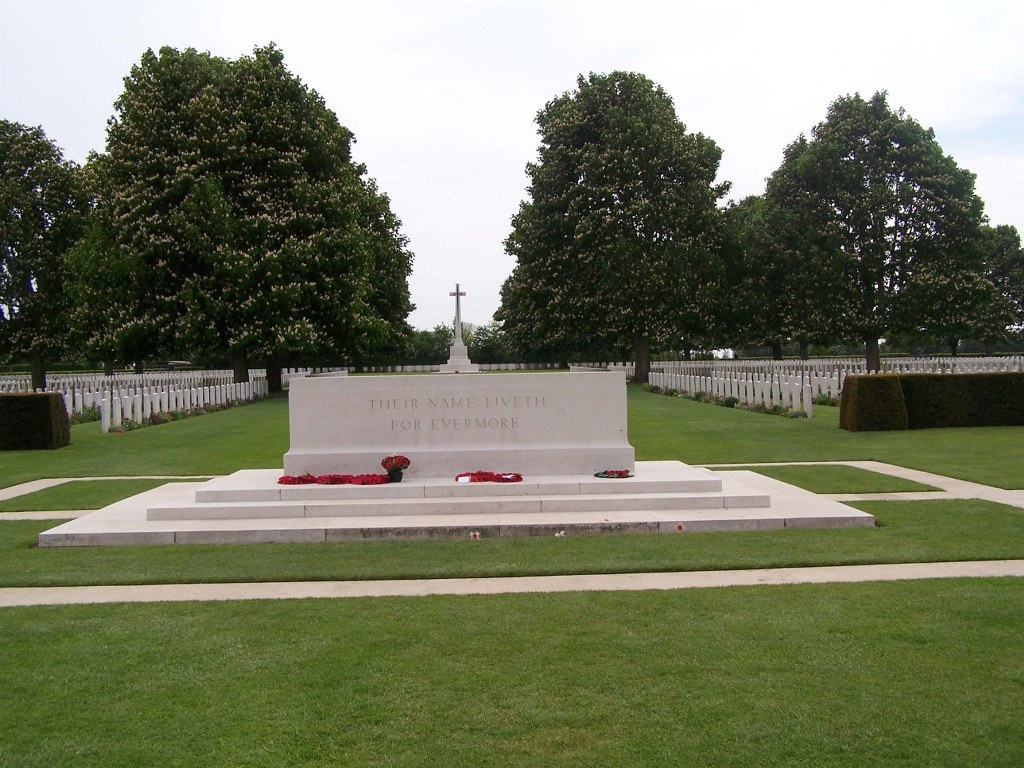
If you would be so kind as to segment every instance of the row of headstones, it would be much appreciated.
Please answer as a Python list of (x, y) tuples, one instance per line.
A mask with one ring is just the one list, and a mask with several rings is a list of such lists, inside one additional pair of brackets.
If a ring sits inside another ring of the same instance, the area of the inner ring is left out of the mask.
[[(410, 365), (366, 366), (363, 371), (370, 373), (418, 373), (439, 372), (441, 368), (440, 364), (432, 365)], [(481, 370), (502, 370), (506, 371), (521, 370), (547, 370), (559, 368), (558, 363), (484, 363), (479, 365)], [(355, 368), (351, 367), (347, 369), (329, 368), (302, 368), (288, 369), (283, 374), (283, 380), (290, 378), (318, 374), (338, 372), (344, 370), (354, 372)]]
[(251, 399), (266, 394), (266, 381), (240, 384), (224, 384), (212, 386), (176, 389), (168, 386), (156, 388), (145, 388), (127, 391), (115, 390), (99, 395), (95, 393), (77, 392), (72, 395), (64, 394), (64, 400), (69, 413), (90, 406), (99, 408), (101, 431), (105, 433), (120, 427), (126, 419), (140, 423), (154, 414), (175, 411), (189, 411), (206, 406)]
[[(181, 390), (231, 385), (233, 381), (233, 374), (229, 371), (195, 371), (191, 372), (167, 372), (140, 374), (121, 374), (108, 377), (101, 374), (79, 374), (48, 378), (46, 391), (61, 393), (77, 413), (85, 406), (96, 406), (104, 396), (121, 398), (157, 388), (166, 388)], [(33, 392), (28, 376), (0, 377), (0, 393)], [(250, 371), (250, 381), (256, 393), (265, 392), (267, 387), (265, 371)]]
[[(801, 375), (812, 373), (822, 376), (865, 374), (867, 370), (865, 361), (846, 359), (817, 359), (808, 361), (738, 360), (688, 361), (660, 361), (652, 363), (651, 370), (674, 374), (721, 375), (730, 371), (750, 373), (779, 373), (791, 375)], [(1006, 356), (1002, 357), (964, 357), (886, 358), (881, 361), (882, 371), (899, 373), (996, 372), (1004, 371), (1019, 372), (1024, 370), (1024, 356)]]
[(672, 389), (691, 395), (703, 392), (722, 398), (735, 397), (741, 404), (760, 404), (769, 407), (777, 405), (793, 410), (802, 410), (811, 418), (813, 411), (813, 399), (820, 394), (836, 397), (840, 389), (840, 382), (837, 376), (828, 377), (791, 375), (742, 374), (702, 376), (653, 372), (649, 374), (649, 384), (665, 389)]

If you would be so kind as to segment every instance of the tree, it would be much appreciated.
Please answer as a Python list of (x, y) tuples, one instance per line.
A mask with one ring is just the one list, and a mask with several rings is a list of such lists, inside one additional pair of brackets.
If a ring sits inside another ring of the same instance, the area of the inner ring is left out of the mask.
[(501, 363), (511, 361), (504, 333), (499, 323), (493, 321), (484, 325), (476, 326), (472, 338), (472, 342), (469, 346), (469, 356), (475, 363)]
[(64, 256), (81, 231), (85, 203), (75, 165), (64, 160), (60, 151), (46, 136), (42, 129), (2, 120), (0, 124), (0, 290), (0, 349), (9, 356), (29, 358), (33, 388), (45, 389), (45, 364), (66, 348), (68, 327)]
[(1010, 338), (1024, 327), (1024, 251), (1019, 233), (1015, 227), (1004, 225), (993, 227), (987, 225), (982, 227), (980, 245), (983, 256), (985, 276), (991, 288), (991, 302), (977, 314), (974, 335), (985, 343), (986, 352), (991, 355), (996, 342)]
[(858, 95), (839, 98), (830, 106), (826, 119), (814, 128), (812, 140), (800, 149), (790, 173), (793, 189), (777, 202), (812, 234), (830, 267), (841, 278), (834, 308), (834, 334), (844, 337), (863, 341), (869, 370), (879, 368), (879, 339), (887, 333), (922, 324), (941, 332), (957, 326), (978, 300), (978, 250), (973, 247), (982, 219), (982, 203), (974, 193), (974, 177), (943, 153), (931, 129), (925, 129), (902, 111), (890, 110), (884, 91), (866, 101)]
[(512, 220), (513, 229), (504, 247), (518, 262), (502, 288), (502, 304), (497, 314), (510, 343), (520, 351), (556, 351), (563, 360), (572, 352), (615, 347), (626, 341), (633, 347), (637, 381), (647, 381), (652, 345), (678, 345), (681, 339), (705, 336), (712, 320), (711, 291), (721, 276), (718, 254), (722, 220), (715, 204), (728, 187), (714, 184), (721, 153), (713, 141), (701, 134), (687, 133), (665, 91), (640, 74), (617, 72), (578, 78), (577, 89), (551, 101), (537, 115), (541, 143), (538, 162), (528, 164), (529, 196)]
[(439, 323), (433, 330), (415, 330), (410, 338), (411, 358), (415, 364), (426, 365), (439, 364), (447, 361), (454, 338), (453, 326)]
[(404, 318), (412, 308), (406, 284), (412, 261), (386, 199), (351, 158), (352, 135), (317, 95), (286, 69), (281, 51), (271, 45), (233, 62), (192, 50), (147, 51), (127, 79), (108, 129), (108, 152), (101, 165), (110, 187), (106, 197), (114, 249), (128, 263), (131, 319), (116, 325), (119, 337), (144, 338), (167, 355), (230, 356), (237, 381), (247, 380), (250, 359), (263, 357), (271, 370), (289, 352), (356, 359), (409, 334)]

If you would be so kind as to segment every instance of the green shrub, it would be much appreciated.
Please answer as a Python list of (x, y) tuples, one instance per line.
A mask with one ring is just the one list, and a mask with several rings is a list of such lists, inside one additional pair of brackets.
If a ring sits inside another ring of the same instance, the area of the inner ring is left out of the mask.
[(66, 446), (71, 443), (70, 423), (63, 396), (58, 393), (25, 393), (0, 395), (0, 450), (54, 449)]
[(739, 399), (733, 396), (729, 396), (724, 399), (721, 404), (727, 408), (734, 408), (740, 403)]
[(869, 431), (900, 430), (908, 428), (907, 410), (899, 376), (890, 374), (875, 374), (869, 375), (848, 376), (845, 380), (840, 405), (840, 428), (850, 431)]
[(904, 374), (900, 378), (905, 398), (909, 429), (945, 427), (989, 426), (1024, 426), (1024, 374), (1000, 372), (995, 373), (941, 374)]

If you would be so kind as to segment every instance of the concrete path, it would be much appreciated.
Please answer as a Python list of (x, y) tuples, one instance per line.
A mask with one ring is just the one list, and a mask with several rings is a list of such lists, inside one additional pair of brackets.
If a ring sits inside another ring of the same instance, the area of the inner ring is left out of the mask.
[(843, 465), (901, 478), (932, 486), (940, 490), (933, 491), (845, 494), (820, 494), (833, 501), (898, 500), (969, 499), (981, 499), (1017, 507), (1024, 508), (1024, 490), (1008, 490), (881, 462), (849, 460), (845, 461), (810, 462), (773, 462), (711, 465), (719, 468), (738, 467), (813, 465)]
[(413, 596), (665, 590), (742, 586), (842, 583), (973, 577), (1024, 577), (1024, 560), (847, 566), (690, 572), (611, 574), (534, 577), (463, 578), (416, 580), (285, 582), (62, 587), (0, 588), (0, 607), (137, 602), (164, 602)]

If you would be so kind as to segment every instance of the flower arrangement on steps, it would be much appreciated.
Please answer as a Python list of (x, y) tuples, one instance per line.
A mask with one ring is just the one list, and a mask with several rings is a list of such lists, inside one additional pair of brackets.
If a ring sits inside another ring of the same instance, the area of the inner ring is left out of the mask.
[(385, 457), (380, 463), (387, 473), (390, 482), (401, 482), (404, 470), (408, 468), (411, 463), (409, 459), (402, 455), (393, 455)]

